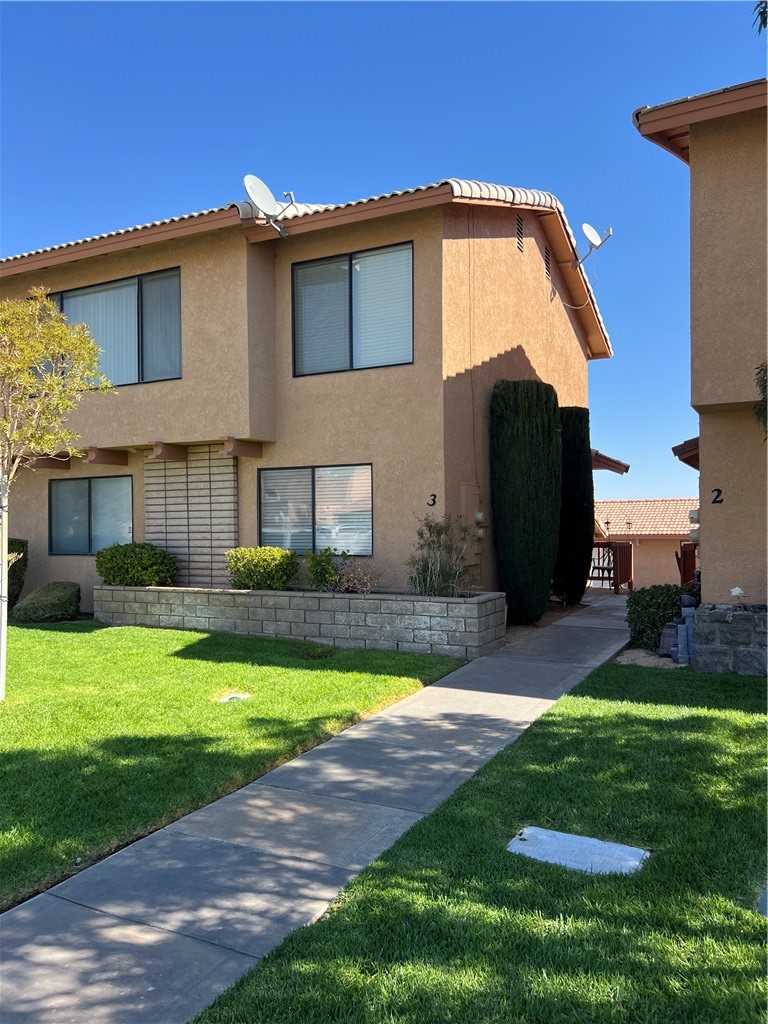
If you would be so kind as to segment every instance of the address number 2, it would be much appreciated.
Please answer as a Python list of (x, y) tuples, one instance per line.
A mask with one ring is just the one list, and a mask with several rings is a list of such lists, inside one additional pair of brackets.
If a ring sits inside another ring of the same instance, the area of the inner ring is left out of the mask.
[(722, 497), (722, 489), (718, 488), (714, 488), (711, 493), (713, 494), (712, 504), (720, 504), (724, 503), (724, 499)]

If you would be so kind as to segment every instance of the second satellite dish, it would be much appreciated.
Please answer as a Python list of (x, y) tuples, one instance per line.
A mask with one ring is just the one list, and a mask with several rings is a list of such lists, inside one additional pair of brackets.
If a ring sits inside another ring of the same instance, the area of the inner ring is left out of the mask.
[(269, 221), (273, 221), (281, 211), (273, 194), (266, 184), (260, 179), (254, 175), (249, 174), (244, 177), (243, 182), (246, 193), (256, 209), (266, 217)]

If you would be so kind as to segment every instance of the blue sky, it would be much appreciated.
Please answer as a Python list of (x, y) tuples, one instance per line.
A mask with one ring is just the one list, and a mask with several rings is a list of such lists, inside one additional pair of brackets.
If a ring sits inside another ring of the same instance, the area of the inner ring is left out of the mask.
[(766, 46), (753, 29), (750, 2), (444, 3), (0, 3), (1, 101), (0, 249), (3, 256), (240, 199), (244, 173), (257, 173), (278, 193), (292, 189), (299, 201), (338, 202), (457, 176), (552, 191), (559, 197), (579, 238), (582, 221), (614, 229), (614, 238), (586, 265), (617, 355), (590, 368), (592, 445), (632, 465), (628, 476), (596, 473), (597, 498), (695, 496), (698, 475), (672, 458), (670, 446), (698, 433), (697, 419), (689, 405), (688, 230), (689, 176), (685, 164), (640, 138), (630, 122), (633, 109), (765, 76)]

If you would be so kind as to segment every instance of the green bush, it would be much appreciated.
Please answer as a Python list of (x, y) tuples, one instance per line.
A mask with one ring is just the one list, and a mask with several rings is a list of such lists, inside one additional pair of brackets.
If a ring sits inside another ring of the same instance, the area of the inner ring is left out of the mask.
[(306, 570), (308, 580), (312, 588), (322, 592), (345, 593), (358, 593), (369, 594), (378, 581), (378, 575), (345, 552), (335, 553), (332, 549), (327, 548), (317, 553), (307, 553), (306, 558)]
[(338, 592), (341, 588), (341, 579), (344, 567), (349, 557), (346, 552), (336, 553), (330, 548), (326, 548), (318, 553), (307, 553), (305, 557), (307, 578), (312, 588), (324, 592)]
[(491, 404), (491, 492), (495, 543), (501, 582), (507, 598), (508, 619), (511, 624), (534, 624), (547, 608), (558, 545), (562, 466), (562, 449), (557, 397), (554, 388), (537, 380), (500, 381), (494, 387)]
[(225, 559), (232, 587), (236, 589), (275, 590), (283, 590), (298, 575), (299, 565), (297, 556), (292, 552), (274, 547), (258, 547), (252, 548), (240, 547), (225, 552)]
[(409, 572), (409, 584), (415, 594), (429, 596), (459, 596), (470, 584), (469, 574), (465, 562), (470, 531), (460, 518), (445, 514), (440, 520), (428, 515), (419, 523), (414, 553), (406, 562)]
[(173, 586), (178, 568), (178, 559), (163, 549), (148, 543), (117, 544), (101, 549), (95, 556), (95, 567), (104, 584), (114, 586), (149, 586), (154, 587)]
[(568, 606), (578, 604), (585, 592), (589, 578), (594, 540), (594, 491), (588, 409), (579, 407), (562, 407), (560, 413), (562, 448), (562, 479), (558, 552), (553, 573), (552, 589)]
[(663, 626), (680, 614), (679, 598), (684, 594), (693, 594), (693, 585), (658, 584), (636, 590), (627, 597), (627, 621), (630, 632), (630, 645), (654, 651), (659, 648)]
[(17, 623), (40, 623), (66, 621), (76, 619), (79, 613), (80, 587), (76, 582), (60, 581), (45, 584), (33, 591), (17, 604), (12, 615), (12, 620)]
[(23, 588), (25, 575), (28, 565), (28, 543), (26, 539), (9, 538), (8, 543), (9, 555), (19, 555), (9, 566), (8, 589), (8, 605), (9, 611), (13, 609), (20, 597)]

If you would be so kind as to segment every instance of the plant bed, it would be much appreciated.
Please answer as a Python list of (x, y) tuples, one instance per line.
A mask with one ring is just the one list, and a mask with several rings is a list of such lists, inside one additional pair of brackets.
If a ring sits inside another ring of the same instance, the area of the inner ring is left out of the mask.
[(94, 617), (101, 622), (118, 625), (139, 625), (205, 631), (219, 631), (268, 636), (288, 636), (343, 648), (371, 648), (409, 653), (433, 654), (469, 660), (488, 654), (504, 644), (506, 616), (505, 597), (500, 593), (485, 593), (462, 597), (439, 597), (389, 593), (347, 594), (292, 590), (277, 591), (191, 588), (118, 587), (98, 586), (94, 588)]

